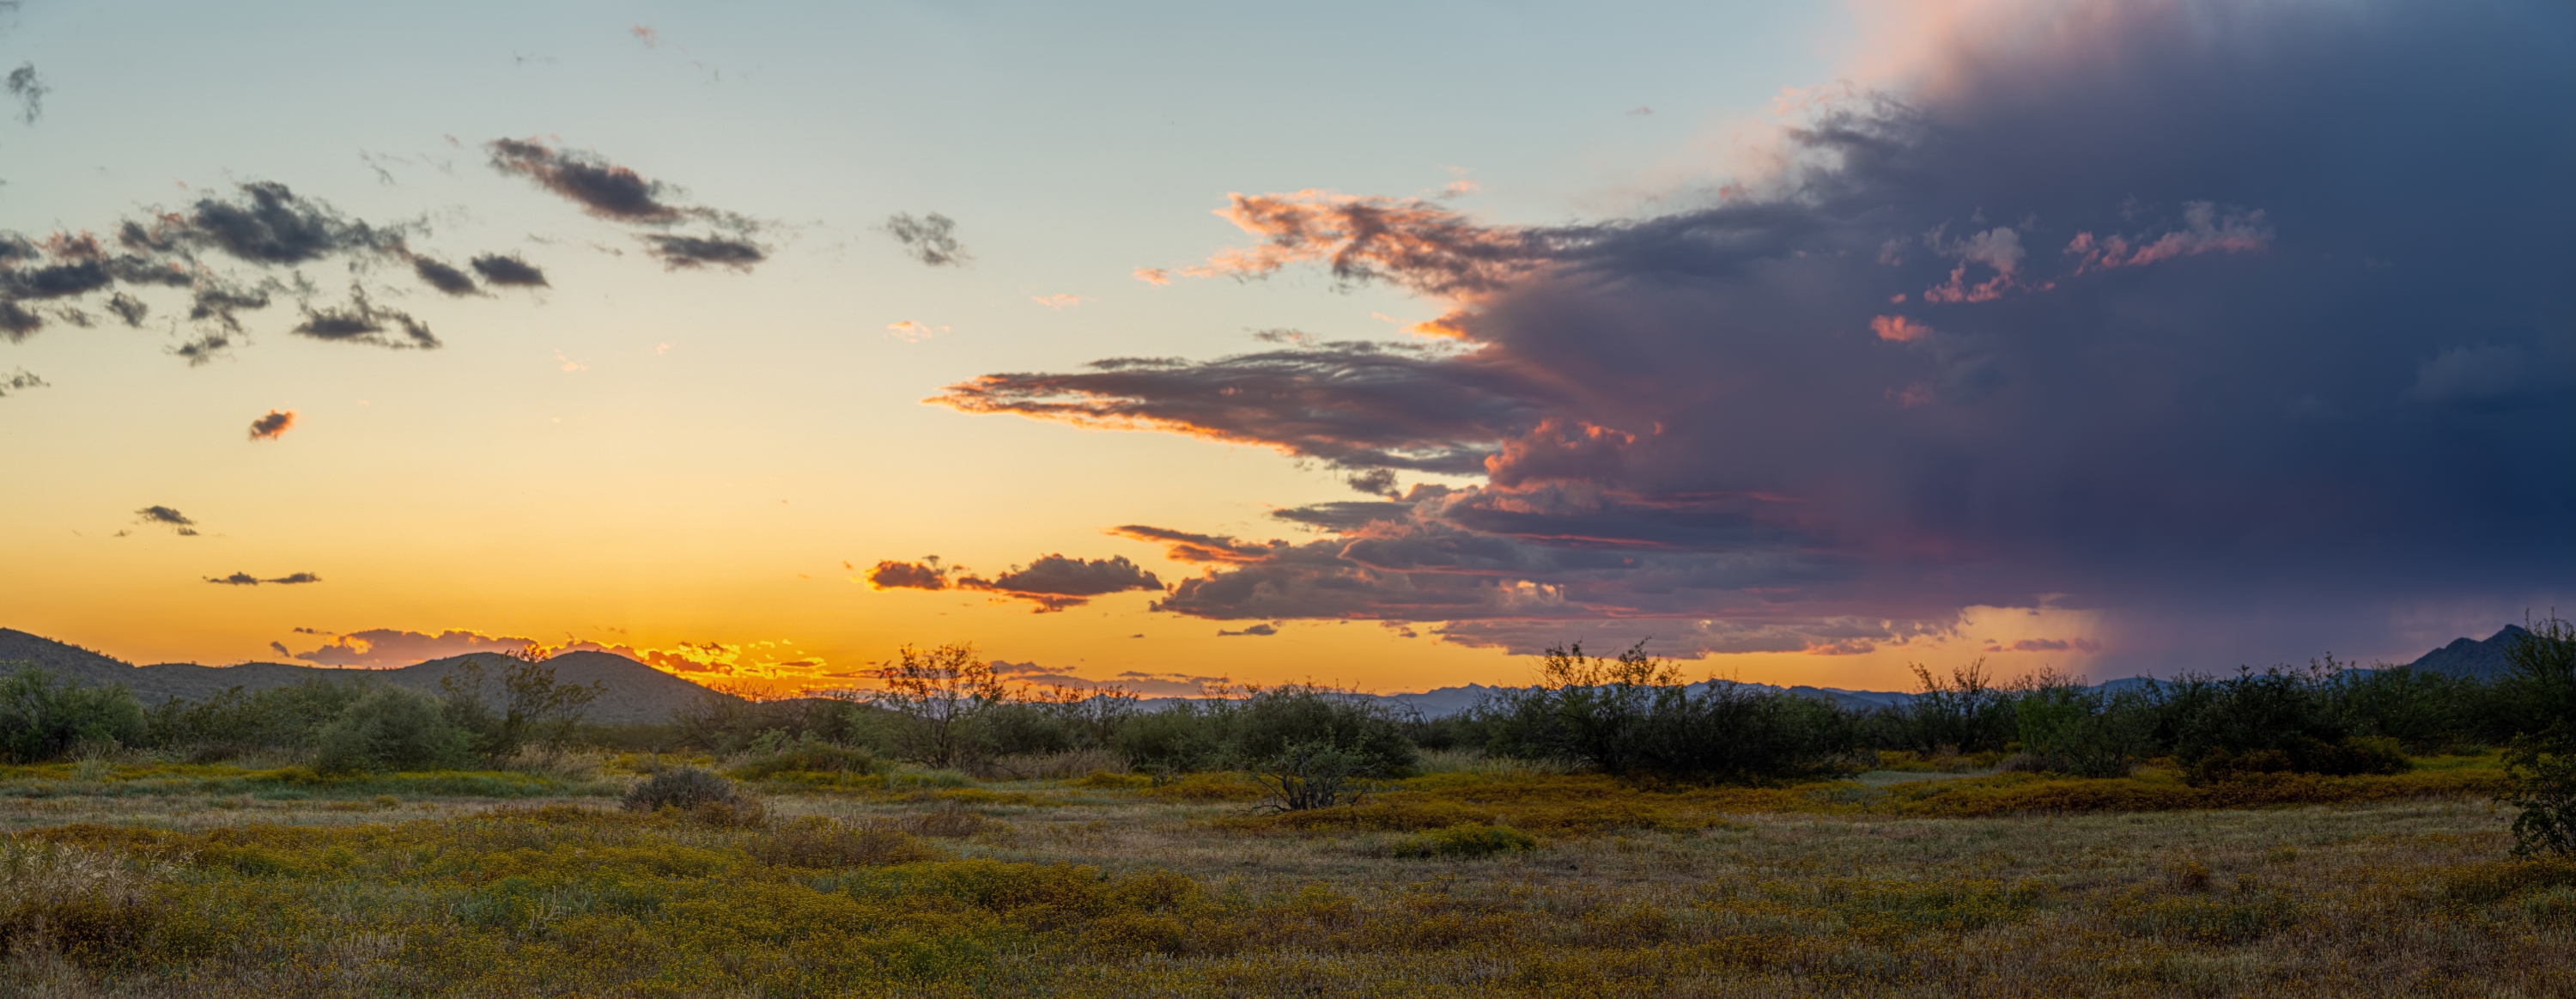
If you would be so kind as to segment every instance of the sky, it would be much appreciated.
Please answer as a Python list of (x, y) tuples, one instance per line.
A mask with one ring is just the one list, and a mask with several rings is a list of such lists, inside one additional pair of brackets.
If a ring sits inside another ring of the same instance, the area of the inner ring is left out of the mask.
[(768, 692), (851, 686), (899, 646), (971, 642), (1018, 678), (1184, 694), (1208, 683), (1322, 682), (1381, 692), (1528, 681), (1543, 649), (1645, 647), (1707, 676), (1901, 690), (1913, 664), (2114, 677), (2308, 660), (2390, 661), (2576, 605), (2576, 45), (2576, 11), (2561, 3), (2360, 1), (1310, 5), (1295, 12), (1189, 4), (91, 4), (22, 0), (0, 18), (0, 624), (143, 662), (376, 666), (521, 646), (620, 651), (697, 681)]

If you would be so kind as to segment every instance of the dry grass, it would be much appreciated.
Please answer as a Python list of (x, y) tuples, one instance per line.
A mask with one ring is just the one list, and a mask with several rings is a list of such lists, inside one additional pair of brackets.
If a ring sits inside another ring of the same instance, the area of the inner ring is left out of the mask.
[[(1355, 808), (1255, 818), (1235, 779), (1212, 775), (1154, 787), (1143, 777), (772, 794), (765, 826), (710, 824), (679, 814), (446, 797), (278, 801), (196, 815), (143, 793), (2, 799), (23, 883), (124, 913), (84, 944), (21, 930), (0, 991), (63, 995), (1116, 995), (2567, 995), (2576, 983), (2576, 864), (2506, 861), (2506, 817), (2463, 788), (2474, 762), (2353, 786), (2272, 787), (2254, 798), (2329, 797), (2324, 803), (2209, 809), (2176, 802), (2154, 772), (2078, 795), (2033, 774), (1742, 789), (1643, 786), (1590, 776), (1457, 769), (1391, 785)], [(1494, 839), (1495, 823), (1536, 834), (1536, 849), (1430, 849), (1434, 840)], [(31, 829), (27, 808), (80, 803), (90, 820)]]

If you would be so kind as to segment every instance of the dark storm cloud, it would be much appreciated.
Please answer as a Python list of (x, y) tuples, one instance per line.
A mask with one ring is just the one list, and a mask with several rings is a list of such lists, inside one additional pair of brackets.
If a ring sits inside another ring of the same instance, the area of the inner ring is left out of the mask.
[(2528, 602), (2576, 598), (2576, 467), (2546, 457), (2576, 452), (2576, 296), (2576, 11), (2497, 3), (2420, 5), (2096, 3), (2042, 31), (1964, 29), (1931, 56), (1918, 88), (1829, 106), (1783, 136), (1780, 173), (1730, 187), (1713, 203), (1625, 221), (1534, 227), (1487, 226), (1435, 203), (1308, 192), (1235, 197), (1223, 213), (1257, 241), (1181, 273), (1251, 278), (1304, 264), (1442, 299), (1450, 313), (1420, 330), (1456, 339), (1452, 350), (1338, 344), (1204, 361), (1113, 359), (1076, 373), (992, 374), (935, 400), (957, 408), (1259, 444), (1339, 467), (1482, 475), (1478, 487), (1281, 512), (1333, 537), (1212, 560), (1155, 607), (1220, 620), (1327, 618), (1444, 621), (1447, 640), (1530, 650), (1611, 626), (1687, 651), (1848, 650), (1952, 627), (1962, 607), (2039, 603), (2107, 612), (2110, 666), (2191, 665), (2386, 644), (2398, 610), (2437, 604), (2508, 617)]
[(1163, 430), (1225, 441), (1260, 445), (1354, 469), (1384, 468), (1468, 474), (1480, 470), (1489, 443), (1517, 424), (1535, 423), (1555, 388), (1544, 375), (1497, 366), (1484, 354), (1460, 354), (1445, 349), (1361, 342), (1231, 356), (1208, 362), (1125, 358), (1093, 362), (1090, 371), (1064, 374), (996, 374), (949, 387), (931, 401), (975, 413), (1008, 413), (1091, 426)]
[(442, 344), (426, 326), (405, 312), (372, 304), (362, 289), (353, 286), (350, 301), (343, 305), (304, 309), (305, 321), (289, 330), (298, 335), (329, 342), (352, 343), (396, 349), (436, 349)]
[(547, 287), (548, 283), (542, 270), (513, 255), (484, 254), (474, 257), (469, 265), (488, 282), (495, 285), (510, 287)]
[(766, 259), (766, 252), (761, 246), (748, 240), (711, 234), (696, 236), (647, 234), (641, 237), (646, 243), (649, 252), (672, 270), (717, 266), (747, 271)]
[(954, 220), (935, 212), (918, 219), (906, 213), (898, 213), (888, 218), (883, 229), (905, 248), (906, 254), (930, 266), (961, 266), (972, 258), (954, 235)]
[(1050, 554), (988, 580), (971, 575), (955, 580), (955, 587), (983, 591), (1036, 604), (1036, 612), (1052, 612), (1083, 604), (1093, 597), (1134, 590), (1161, 591), (1164, 585), (1150, 572), (1143, 570), (1122, 556), (1089, 560)]
[(645, 179), (630, 168), (616, 165), (587, 150), (558, 150), (533, 140), (500, 139), (487, 144), (493, 167), (504, 174), (523, 176), (547, 190), (572, 201), (594, 216), (632, 224), (668, 224), (682, 220), (685, 211), (660, 199), (671, 190), (662, 182)]
[(479, 289), (473, 278), (460, 269), (427, 256), (416, 256), (411, 259), (415, 273), (421, 280), (440, 292), (453, 296), (464, 296), (476, 294)]

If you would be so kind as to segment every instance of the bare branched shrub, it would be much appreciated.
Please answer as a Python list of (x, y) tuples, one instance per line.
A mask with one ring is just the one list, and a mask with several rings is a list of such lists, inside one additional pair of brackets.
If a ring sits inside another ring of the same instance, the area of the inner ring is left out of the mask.
[(1358, 781), (1376, 772), (1370, 757), (1364, 753), (1343, 749), (1330, 742), (1293, 741), (1252, 769), (1252, 775), (1271, 795), (1264, 808), (1280, 812), (1301, 811), (1355, 802), (1359, 794)]

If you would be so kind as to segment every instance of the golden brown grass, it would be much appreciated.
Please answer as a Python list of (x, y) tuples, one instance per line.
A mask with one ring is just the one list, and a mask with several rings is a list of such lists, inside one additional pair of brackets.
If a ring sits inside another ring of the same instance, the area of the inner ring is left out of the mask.
[[(1141, 778), (772, 794), (764, 826), (618, 811), (604, 798), (548, 804), (469, 799), (258, 800), (241, 810), (189, 812), (128, 793), (40, 815), (81, 795), (0, 800), (9, 836), (0, 898), (68, 899), (17, 904), (0, 924), (13, 949), (0, 990), (59, 995), (1566, 995), (2566, 995), (2576, 986), (2576, 863), (2508, 861), (2505, 817), (2465, 788), (2481, 769), (2472, 760), (2360, 786), (2318, 783), (2239, 792), (2263, 807), (2197, 808), (2155, 772), (2077, 793), (2032, 774), (1745, 789), (1658, 787), (1579, 775), (1458, 770), (1399, 783), (1328, 815), (1255, 816), (1234, 778), (1203, 777), (1155, 787)], [(1498, 824), (1536, 834), (1536, 848), (1470, 856), (1422, 848), (1433, 831)]]

